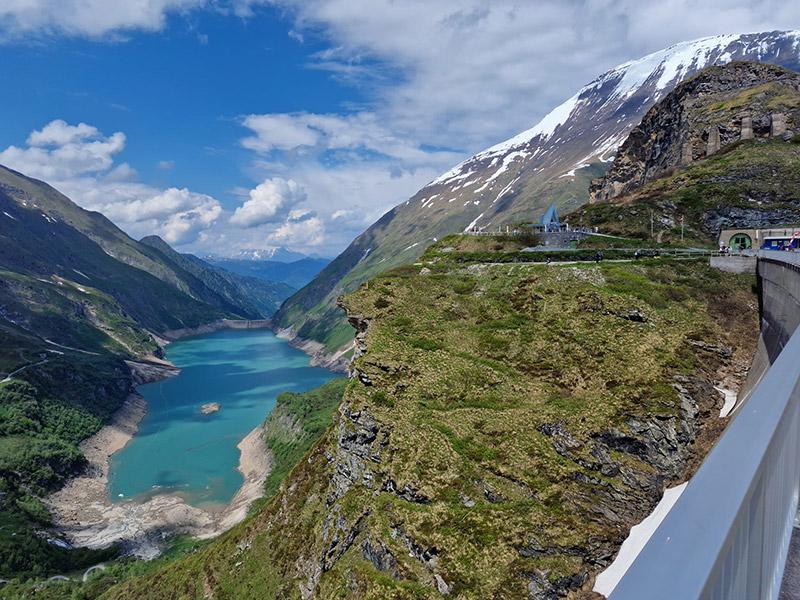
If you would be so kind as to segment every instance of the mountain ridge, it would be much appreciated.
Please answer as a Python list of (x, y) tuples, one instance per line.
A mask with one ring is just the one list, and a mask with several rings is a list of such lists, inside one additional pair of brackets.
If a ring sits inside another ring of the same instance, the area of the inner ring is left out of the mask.
[[(276, 327), (297, 338), (297, 343), (310, 340), (322, 345), (330, 356), (353, 341), (336, 301), (340, 295), (354, 290), (361, 282), (389, 268), (413, 262), (428, 245), (442, 236), (474, 227), (488, 228), (533, 220), (555, 201), (564, 214), (587, 202), (589, 183), (604, 173), (619, 146), (652, 105), (669, 93), (679, 82), (710, 65), (750, 59), (800, 69), (800, 31), (772, 32), (716, 36), (677, 44), (638, 59), (621, 64), (588, 83), (529, 130), (474, 155), (422, 188), (408, 200), (394, 207), (357, 238), (309, 284), (287, 300), (275, 316)], [(337, 365), (345, 369), (346, 355)]]

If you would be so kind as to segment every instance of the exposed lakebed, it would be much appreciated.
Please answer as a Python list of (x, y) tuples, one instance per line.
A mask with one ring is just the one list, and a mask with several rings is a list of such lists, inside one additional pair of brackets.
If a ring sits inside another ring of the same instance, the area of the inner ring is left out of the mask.
[[(304, 391), (318, 386), (333, 378), (334, 374), (324, 369), (310, 366), (308, 357), (268, 330), (225, 330), (184, 339), (169, 345), (166, 350), (167, 358), (182, 370), (178, 376), (138, 387), (138, 391), (147, 400), (147, 413), (132, 440), (111, 457), (108, 488), (110, 499), (115, 502), (144, 499), (155, 494), (178, 493), (191, 505), (201, 507), (221, 506), (229, 502), (243, 483), (243, 476), (237, 468), (240, 458), (239, 442), (264, 420), (274, 406), (277, 395), (285, 391)], [(201, 408), (218, 404), (218, 410), (210, 411)]]

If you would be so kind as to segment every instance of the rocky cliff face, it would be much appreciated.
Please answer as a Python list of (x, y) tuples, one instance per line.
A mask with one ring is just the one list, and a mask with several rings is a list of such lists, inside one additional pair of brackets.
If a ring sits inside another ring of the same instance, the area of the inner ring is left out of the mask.
[[(800, 31), (718, 36), (682, 43), (615, 67), (589, 83), (527, 131), (468, 158), (387, 213), (362, 234), (309, 284), (287, 301), (274, 318), (278, 327), (291, 330), (298, 338), (320, 342), (329, 354), (352, 343), (351, 331), (335, 303), (339, 295), (355, 290), (360, 283), (387, 269), (416, 260), (427, 246), (444, 236), (473, 226), (488, 229), (538, 218), (552, 201), (557, 203), (564, 213), (588, 201), (587, 189), (591, 181), (606, 171), (618, 147), (651, 107), (666, 96), (676, 85), (709, 66), (749, 60), (800, 69)], [(705, 140), (692, 150), (694, 158), (702, 156)], [(720, 143), (727, 141), (723, 130)], [(755, 132), (761, 123), (754, 121)], [(733, 126), (738, 136), (739, 125)]]
[(770, 139), (791, 140), (800, 121), (800, 74), (777, 66), (755, 63), (736, 62), (725, 66), (709, 68), (676, 88), (665, 99), (649, 110), (640, 124), (634, 128), (619, 150), (612, 166), (605, 176), (594, 181), (590, 189), (590, 202), (599, 202), (622, 196), (674, 170), (715, 154), (730, 145), (741, 140)]
[(725, 424), (718, 417), (723, 398), (713, 387), (748, 364), (757, 317), (749, 280), (680, 261), (574, 267), (527, 267), (471, 262), (454, 247), (439, 246), (422, 258), (426, 265), (396, 270), (373, 279), (343, 302), (359, 335), (351, 379), (332, 428), (291, 473), (274, 501), (238, 530), (200, 553), (144, 581), (135, 581), (109, 594), (110, 598), (168, 597), (168, 593), (225, 598), (246, 597), (256, 589), (264, 598), (525, 598), (588, 597), (594, 575), (610, 563), (630, 527), (647, 515), (660, 498), (664, 485), (684, 481)]

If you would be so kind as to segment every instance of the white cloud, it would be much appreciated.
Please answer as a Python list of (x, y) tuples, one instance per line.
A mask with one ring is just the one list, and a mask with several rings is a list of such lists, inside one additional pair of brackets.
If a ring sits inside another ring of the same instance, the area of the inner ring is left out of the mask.
[(680, 41), (720, 33), (794, 28), (800, 26), (800, 3), (775, 0), (646, 0), (536, 0), (437, 0), (274, 0), (295, 15), (294, 29), (309, 35), (324, 36), (330, 48), (316, 56), (316, 66), (367, 84), (374, 93), (373, 108), (380, 122), (396, 137), (473, 152), (531, 126), (554, 106), (573, 94), (579, 87), (612, 66)]
[(34, 131), (30, 134), (27, 140), (27, 144), (31, 146), (45, 146), (54, 145), (59, 146), (81, 141), (90, 138), (94, 138), (99, 136), (99, 131), (94, 127), (81, 122), (75, 126), (70, 125), (62, 120), (58, 119), (49, 123), (40, 130)]
[(287, 221), (279, 227), (269, 236), (268, 241), (281, 245), (287, 245), (309, 249), (319, 246), (325, 241), (323, 222), (318, 218), (313, 218), (308, 220), (296, 222)]
[(218, 201), (210, 196), (193, 192), (185, 188), (160, 189), (137, 181), (137, 172), (125, 162), (114, 165), (115, 157), (124, 150), (126, 139), (121, 131), (106, 137), (95, 127), (82, 123), (72, 126), (61, 120), (55, 120), (29, 135), (26, 148), (11, 146), (0, 152), (0, 163), (29, 176), (45, 180), (85, 208), (100, 211), (134, 237), (157, 233), (173, 244), (185, 244), (194, 241), (201, 232), (213, 226), (223, 213)]
[(267, 179), (249, 192), (249, 198), (239, 207), (235, 211), (230, 220), (231, 224), (248, 228), (278, 221), (290, 211), (292, 207), (306, 199), (306, 192), (296, 181), (282, 179), (276, 178)]
[(178, 205), (178, 209), (170, 214), (161, 227), (164, 239), (171, 244), (182, 244), (195, 240), (200, 232), (208, 229), (217, 221), (222, 211), (221, 207), (217, 201), (209, 196), (193, 193), (184, 188), (182, 189), (170, 188), (151, 200), (152, 203), (157, 203), (163, 206)]
[(264, 115), (249, 115), (242, 121), (245, 126), (253, 131), (255, 135), (242, 139), (242, 145), (246, 148), (259, 152), (267, 152), (274, 149), (287, 150), (302, 146), (315, 146), (320, 138), (320, 133), (310, 128), (304, 121), (302, 116), (286, 114), (266, 114)]
[[(245, 148), (263, 153), (275, 150), (292, 150), (304, 147), (313, 147), (319, 150), (363, 150), (400, 160), (407, 166), (418, 164), (430, 164), (432, 154), (442, 154), (421, 149), (419, 142), (412, 139), (405, 139), (394, 134), (382, 124), (379, 116), (373, 112), (364, 111), (346, 115), (305, 113), (278, 113), (259, 115), (249, 115), (243, 119), (243, 125), (255, 134), (242, 139), (242, 144)], [(451, 153), (447, 160), (454, 160), (456, 155)]]
[(11, 146), (0, 152), (0, 162), (9, 166), (22, 165), (27, 175), (44, 179), (48, 181), (64, 179), (76, 175), (109, 170), (113, 164), (114, 156), (124, 149), (126, 138), (122, 132), (117, 132), (107, 137), (100, 134), (97, 129), (83, 123), (76, 126), (71, 126), (61, 120), (54, 120), (40, 130), (34, 131), (29, 135), (26, 148)]
[(18, 35), (28, 33), (56, 33), (97, 37), (116, 31), (136, 29), (154, 31), (162, 28), (168, 13), (195, 8), (207, 4), (206, 0), (6, 0), (0, 3), (0, 29), (12, 35)]
[[(120, 32), (137, 30), (157, 31), (163, 28), (169, 15), (185, 13), (198, 9), (207, 9), (248, 19), (255, 15), (254, 6), (272, 4), (271, 0), (0, 0), (0, 36), (15, 38), (31, 34), (54, 34), (98, 38), (116, 35)], [(208, 35), (198, 33), (198, 41), (202, 44), (208, 43)]]

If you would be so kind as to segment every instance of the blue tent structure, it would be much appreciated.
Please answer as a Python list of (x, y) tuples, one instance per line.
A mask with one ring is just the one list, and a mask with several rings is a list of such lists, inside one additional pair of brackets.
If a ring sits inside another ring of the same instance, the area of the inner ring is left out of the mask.
[(540, 220), (540, 224), (545, 232), (557, 232), (561, 230), (561, 224), (558, 215), (555, 203), (552, 203), (549, 207)]

